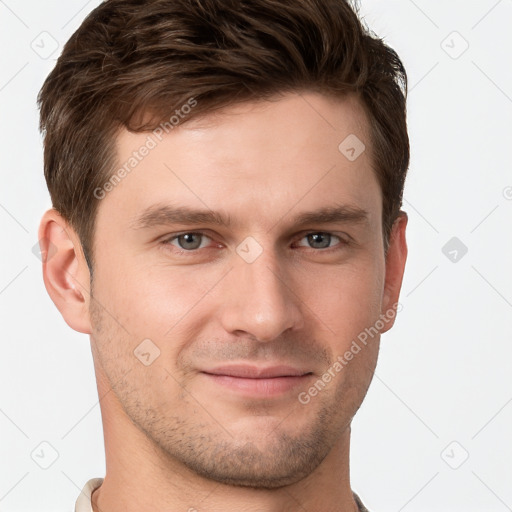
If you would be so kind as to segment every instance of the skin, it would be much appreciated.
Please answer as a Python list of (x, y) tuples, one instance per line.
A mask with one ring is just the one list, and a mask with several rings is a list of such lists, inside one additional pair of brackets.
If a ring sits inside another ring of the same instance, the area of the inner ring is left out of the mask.
[[(271, 101), (245, 103), (181, 124), (163, 138), (125, 179), (100, 201), (95, 232), (95, 262), (93, 288), (89, 288), (89, 272), (76, 233), (54, 209), (44, 213), (39, 232), (41, 244), (53, 243), (56, 253), (42, 265), (46, 289), (70, 327), (90, 335), (103, 422), (107, 470), (103, 485), (93, 494), (93, 511), (128, 512), (144, 510), (223, 511), (357, 511), (350, 487), (349, 470), (350, 423), (365, 396), (376, 365), (381, 334), (374, 337), (306, 404), (299, 403), (298, 392), (307, 391), (366, 328), (371, 326), (398, 302), (407, 253), (405, 234), (407, 217), (404, 213), (395, 221), (386, 258), (382, 235), (382, 196), (372, 165), (368, 121), (357, 98), (332, 99), (314, 92), (283, 94)], [(258, 365), (289, 364), (312, 373), (299, 388), (273, 396), (246, 396), (213, 382), (202, 371), (228, 362)], [(237, 222), (229, 228), (210, 224), (157, 225), (147, 229), (131, 228), (141, 211), (155, 203), (181, 205), (229, 214)], [(296, 214), (338, 204), (355, 206), (368, 211), (367, 221), (295, 225)], [(120, 131), (117, 141), (120, 166), (146, 141), (147, 135)], [(348, 134), (356, 134), (367, 149), (352, 163), (337, 148)], [(161, 354), (147, 367), (133, 353), (144, 339), (151, 339)], [(263, 250), (256, 260), (249, 264), (235, 250), (251, 235)], [(194, 249), (173, 235), (200, 231), (205, 234), (188, 241)], [(331, 233), (330, 242), (310, 240), (308, 233)], [(390, 330), (394, 316), (379, 332)]]

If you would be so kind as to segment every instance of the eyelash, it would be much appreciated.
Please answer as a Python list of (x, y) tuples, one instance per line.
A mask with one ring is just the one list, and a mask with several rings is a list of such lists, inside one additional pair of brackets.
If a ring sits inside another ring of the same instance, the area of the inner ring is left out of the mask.
[[(186, 231), (167, 238), (161, 242), (166, 250), (171, 250), (176, 254), (180, 255), (197, 253), (201, 248), (188, 250), (182, 249), (172, 245), (171, 242), (185, 235), (200, 235), (205, 237), (211, 239), (206, 233), (199, 231)], [(341, 250), (350, 244), (350, 242), (330, 232), (318, 231), (311, 231), (302, 235), (298, 240), (299, 241), (310, 235), (315, 234), (329, 235), (338, 239), (340, 242), (333, 247), (323, 248), (309, 248), (310, 251), (316, 252), (329, 253)], [(169, 249), (169, 245), (173, 247), (173, 249)]]

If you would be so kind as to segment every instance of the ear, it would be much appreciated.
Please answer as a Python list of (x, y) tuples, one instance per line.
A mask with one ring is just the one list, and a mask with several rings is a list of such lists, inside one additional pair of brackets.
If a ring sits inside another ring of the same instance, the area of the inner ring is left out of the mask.
[(79, 239), (75, 232), (58, 212), (53, 208), (45, 212), (41, 220), (38, 233), (42, 261), (43, 279), (47, 292), (69, 326), (79, 332), (91, 334), (91, 327), (89, 317), (90, 289), (90, 275)]
[(390, 235), (388, 250), (385, 263), (385, 279), (381, 312), (386, 318), (385, 327), (379, 332), (383, 333), (389, 330), (393, 326), (396, 316), (396, 311), (392, 316), (389, 310), (396, 309), (400, 310), (400, 307), (395, 307), (398, 303), (408, 250), (407, 248), (405, 232), (408, 219), (406, 212), (401, 211), (398, 216), (393, 225)]

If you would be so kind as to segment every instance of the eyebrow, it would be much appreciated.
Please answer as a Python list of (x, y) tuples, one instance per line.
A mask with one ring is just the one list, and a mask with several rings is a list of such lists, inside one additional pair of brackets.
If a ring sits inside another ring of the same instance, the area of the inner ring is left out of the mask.
[[(206, 224), (227, 227), (232, 227), (235, 222), (231, 216), (207, 209), (200, 210), (184, 206), (158, 205), (153, 205), (143, 210), (130, 225), (130, 229), (140, 230), (175, 224), (194, 225)], [(293, 217), (292, 225), (342, 223), (349, 223), (358, 224), (368, 222), (369, 218), (369, 212), (355, 205), (337, 205), (322, 207), (313, 211), (303, 212)]]

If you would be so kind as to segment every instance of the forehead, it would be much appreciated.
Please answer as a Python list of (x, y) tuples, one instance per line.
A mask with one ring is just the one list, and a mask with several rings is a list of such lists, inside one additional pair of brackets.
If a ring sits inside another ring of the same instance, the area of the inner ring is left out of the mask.
[[(125, 130), (119, 133), (117, 141), (118, 167), (129, 171), (107, 196), (102, 207), (121, 210), (127, 223), (133, 223), (138, 213), (156, 204), (184, 205), (197, 209), (222, 210), (238, 218), (245, 217), (249, 220), (268, 218), (269, 223), (292, 209), (297, 213), (330, 204), (346, 204), (377, 213), (375, 201), (380, 195), (371, 163), (368, 125), (365, 110), (355, 97), (336, 99), (315, 93), (289, 94), (266, 101), (240, 103), (211, 114), (202, 115), (162, 132), (133, 133)], [(140, 158), (143, 146), (151, 148)], [(126, 165), (130, 160), (135, 164), (132, 169)]]

